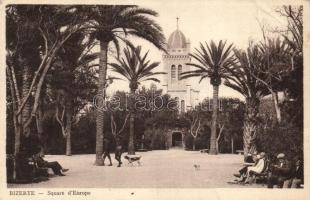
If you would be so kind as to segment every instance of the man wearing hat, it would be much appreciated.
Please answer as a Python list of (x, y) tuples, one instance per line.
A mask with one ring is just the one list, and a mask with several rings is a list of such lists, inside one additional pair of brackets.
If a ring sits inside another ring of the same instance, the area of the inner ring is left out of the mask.
[(267, 186), (269, 188), (273, 188), (274, 185), (276, 185), (280, 188), (283, 188), (284, 182), (290, 179), (292, 166), (290, 161), (287, 159), (285, 154), (283, 153), (281, 153), (277, 155), (277, 159), (275, 165), (272, 165), (271, 167), (271, 171), (268, 175)]

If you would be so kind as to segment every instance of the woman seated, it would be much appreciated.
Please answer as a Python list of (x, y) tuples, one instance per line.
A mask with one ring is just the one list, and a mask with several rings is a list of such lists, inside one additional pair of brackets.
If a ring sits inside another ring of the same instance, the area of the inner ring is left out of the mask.
[(265, 154), (266, 153), (262, 152), (257, 156), (258, 160), (257, 163), (253, 166), (249, 166), (247, 169), (246, 178), (244, 182), (247, 183), (249, 183), (249, 181), (253, 173), (262, 173), (265, 167), (266, 162), (265, 161)]
[(255, 162), (253, 166), (246, 166), (239, 170), (239, 174), (235, 174), (233, 175), (239, 178), (238, 182), (248, 182), (250, 177), (250, 176), (253, 172), (260, 173), (263, 171), (265, 164), (265, 154), (266, 153), (262, 152), (261, 153), (257, 155), (253, 155), (253, 161)]

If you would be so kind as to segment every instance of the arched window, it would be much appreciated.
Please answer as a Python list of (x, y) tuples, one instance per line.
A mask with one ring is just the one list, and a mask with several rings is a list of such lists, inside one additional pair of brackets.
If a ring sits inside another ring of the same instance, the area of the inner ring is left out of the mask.
[(184, 100), (181, 100), (181, 113), (184, 113), (185, 111), (185, 104)]
[(178, 65), (178, 78), (180, 81), (181, 77), (182, 69), (182, 65)]
[(171, 79), (176, 79), (176, 67), (177, 66), (173, 65), (171, 67)]

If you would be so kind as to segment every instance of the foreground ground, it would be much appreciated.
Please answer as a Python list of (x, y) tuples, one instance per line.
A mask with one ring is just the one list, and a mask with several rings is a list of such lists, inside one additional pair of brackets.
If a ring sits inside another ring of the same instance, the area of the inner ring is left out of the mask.
[[(217, 188), (240, 187), (262, 187), (262, 185), (255, 185), (245, 186), (226, 183), (234, 180), (233, 174), (237, 172), (242, 165), (243, 157), (240, 155), (222, 154), (214, 156), (204, 153), (180, 150), (170, 150), (166, 151), (153, 151), (137, 153), (142, 156), (142, 166), (132, 166), (128, 164), (127, 160), (123, 161), (124, 165), (120, 168), (116, 168), (116, 162), (113, 158), (113, 166), (93, 166), (95, 155), (74, 155), (69, 157), (62, 155), (47, 155), (45, 160), (52, 161), (58, 161), (66, 168), (70, 169), (64, 177), (52, 176), (48, 181), (32, 184), (25, 184), (21, 185), (13, 184), (8, 187), (25, 187), (48, 188), (55, 188), (60, 187), (75, 188), (79, 187), (88, 188)], [(200, 165), (200, 170), (195, 170), (194, 165)]]

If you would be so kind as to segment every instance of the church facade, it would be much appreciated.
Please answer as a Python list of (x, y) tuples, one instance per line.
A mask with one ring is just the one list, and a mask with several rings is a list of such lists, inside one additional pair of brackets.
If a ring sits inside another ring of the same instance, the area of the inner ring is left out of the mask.
[[(185, 36), (179, 29), (177, 23), (177, 29), (169, 36), (166, 49), (167, 53), (163, 54), (162, 58), (163, 60), (163, 69), (166, 74), (164, 75), (162, 84), (164, 93), (168, 94), (178, 102), (178, 110), (180, 114), (185, 112), (193, 108), (198, 104), (199, 100), (199, 91), (194, 89), (190, 83), (189, 79), (181, 79), (181, 73), (191, 70), (191, 67), (185, 64), (191, 62), (190, 53), (190, 41)], [(187, 130), (183, 129), (176, 128), (168, 129), (168, 140), (167, 140), (169, 148), (174, 147), (184, 148), (185, 146), (184, 140)]]

